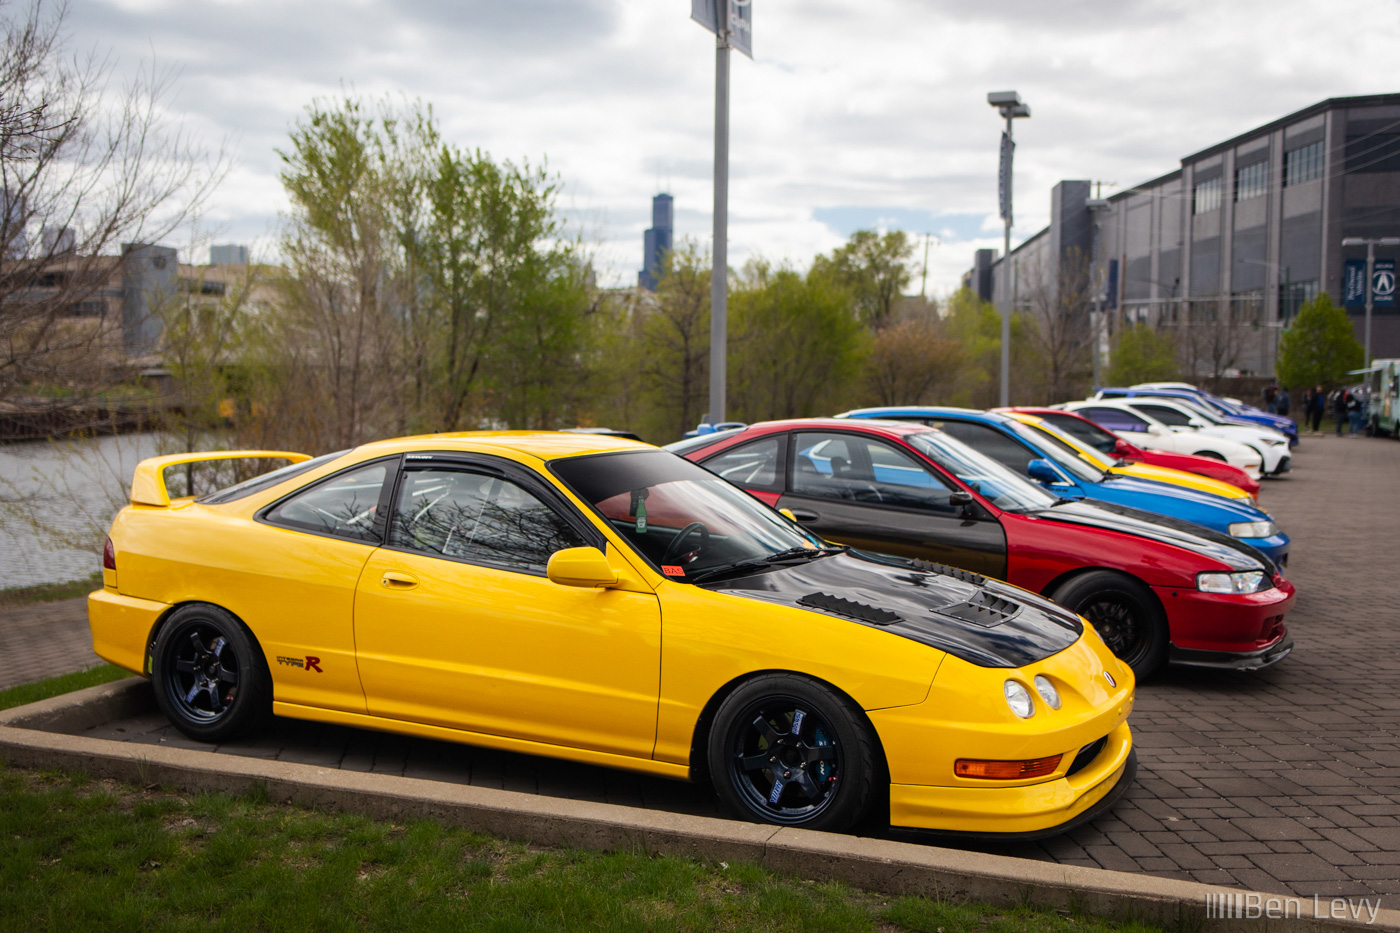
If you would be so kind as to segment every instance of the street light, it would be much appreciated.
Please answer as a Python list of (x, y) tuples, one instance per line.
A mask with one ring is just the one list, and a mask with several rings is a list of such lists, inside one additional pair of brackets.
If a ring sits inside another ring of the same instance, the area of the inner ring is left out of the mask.
[[(1012, 221), (1012, 157), (1014, 146), (1012, 134), (1013, 120), (1017, 118), (1028, 118), (1032, 115), (1030, 109), (1015, 91), (988, 92), (987, 103), (997, 109), (1006, 122), (1002, 139), (999, 178), (999, 205), (1004, 224), (1004, 245), (1003, 258), (1007, 284), (1011, 282), (1010, 240)], [(1012, 297), (1008, 293), (1002, 315), (1001, 341), (1000, 406), (1005, 407), (1009, 405), (1010, 332), (1010, 317), (1012, 310)]]
[(1364, 353), (1365, 367), (1371, 367), (1371, 325), (1373, 305), (1374, 248), (1378, 245), (1388, 247), (1400, 246), (1400, 237), (1365, 238), (1357, 237), (1343, 238), (1341, 245), (1345, 247), (1367, 247), (1365, 306), (1365, 321), (1364, 328), (1365, 342)]

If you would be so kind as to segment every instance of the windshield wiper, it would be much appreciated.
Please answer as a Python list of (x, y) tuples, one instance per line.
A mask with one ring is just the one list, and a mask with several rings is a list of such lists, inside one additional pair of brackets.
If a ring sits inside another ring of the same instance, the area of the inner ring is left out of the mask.
[(843, 552), (850, 548), (843, 546), (836, 546), (817, 548), (797, 546), (762, 558), (743, 561), (711, 569), (689, 578), (687, 582), (694, 584), (723, 575), (746, 571), (763, 569), (775, 564), (798, 560), (808, 560)]

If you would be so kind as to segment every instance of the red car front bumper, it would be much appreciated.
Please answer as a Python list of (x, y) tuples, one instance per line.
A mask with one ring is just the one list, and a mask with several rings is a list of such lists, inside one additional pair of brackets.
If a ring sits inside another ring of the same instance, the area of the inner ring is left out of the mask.
[(1283, 619), (1294, 603), (1296, 589), (1286, 580), (1276, 575), (1274, 588), (1259, 593), (1244, 595), (1213, 594), (1180, 587), (1153, 587), (1166, 610), (1171, 634), (1171, 661), (1179, 664), (1248, 670), (1266, 667), (1284, 658), (1293, 647)]

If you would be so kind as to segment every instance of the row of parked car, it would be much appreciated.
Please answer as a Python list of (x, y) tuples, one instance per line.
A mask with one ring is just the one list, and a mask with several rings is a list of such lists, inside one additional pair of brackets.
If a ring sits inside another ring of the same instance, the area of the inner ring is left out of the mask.
[[(897, 826), (948, 833), (1038, 836), (1077, 826), (1113, 804), (1133, 781), (1137, 765), (1130, 726), (1136, 677), (1168, 661), (1244, 670), (1278, 662), (1291, 648), (1283, 621), (1295, 594), (1282, 572), (1290, 540), (1258, 506), (1256, 467), (1131, 444), (1065, 408), (980, 412), (947, 408), (889, 408), (715, 430), (662, 450), (630, 439), (564, 432), (470, 432), (383, 440), (320, 456), (276, 450), (191, 452), (143, 460), (104, 546), (102, 587), (88, 597), (94, 649), (104, 659), (151, 679), (157, 705), (192, 740), (220, 744), (280, 716), (415, 735), (709, 783), (736, 816), (777, 825), (846, 831), (875, 816)], [(165, 473), (232, 457), (290, 464), (201, 497), (170, 495)]]
[(1295, 591), (1284, 575), (1291, 540), (1259, 506), (1260, 478), (1288, 472), (1297, 433), (1290, 421), (1178, 384), (1100, 390), (1093, 399), (1050, 407), (978, 411), (946, 407), (900, 406), (853, 410), (832, 418), (771, 422), (697, 434), (669, 446), (788, 514), (825, 539), (872, 551), (931, 560), (1001, 579), (1053, 599), (1091, 621), (1110, 648), (1142, 677), (1166, 663), (1249, 670), (1276, 664), (1293, 649), (1284, 621)]

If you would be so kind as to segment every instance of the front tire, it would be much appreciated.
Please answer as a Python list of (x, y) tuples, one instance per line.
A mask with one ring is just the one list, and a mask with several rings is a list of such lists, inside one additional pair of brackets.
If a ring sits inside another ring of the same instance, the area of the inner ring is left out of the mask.
[(1194, 453), (1193, 456), (1203, 457), (1223, 462), (1228, 462), (1224, 456), (1215, 451), (1207, 450), (1202, 450)]
[(721, 801), (738, 817), (756, 822), (840, 832), (849, 830), (864, 818), (875, 800), (878, 746), (872, 730), (859, 708), (824, 684), (796, 674), (769, 674), (744, 683), (720, 704), (707, 742), (710, 778)]
[(202, 604), (183, 606), (171, 615), (156, 639), (152, 660), (152, 678), (159, 707), (176, 727), (187, 736), (198, 741), (218, 743), (245, 733), (263, 724), (271, 712), (271, 679), (263, 655), (250, 632), (232, 614), (215, 606)]
[(1157, 670), (1166, 660), (1169, 638), (1168, 627), (1161, 607), (1145, 586), (1125, 575), (1111, 571), (1098, 570), (1086, 573), (1069, 580), (1055, 591), (1051, 598), (1088, 620), (1113, 653), (1131, 667), (1138, 678), (1144, 678)]

